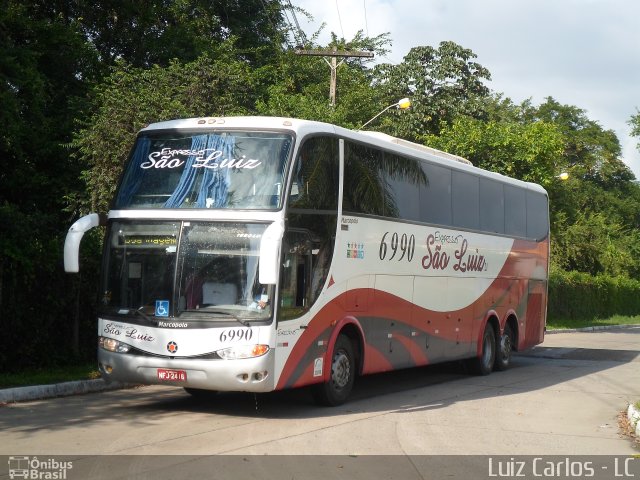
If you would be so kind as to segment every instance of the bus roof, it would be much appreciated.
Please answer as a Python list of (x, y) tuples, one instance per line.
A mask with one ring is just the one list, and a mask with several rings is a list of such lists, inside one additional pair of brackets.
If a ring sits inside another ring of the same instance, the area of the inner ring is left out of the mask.
[(265, 129), (288, 130), (300, 135), (319, 133), (336, 134), (352, 140), (369, 143), (376, 146), (451, 167), (494, 179), (503, 182), (523, 187), (546, 194), (546, 190), (541, 185), (516, 179), (474, 166), (470, 161), (462, 157), (438, 150), (434, 148), (412, 142), (383, 133), (372, 131), (357, 131), (322, 122), (284, 117), (256, 116), (232, 116), (230, 117), (203, 117), (179, 119), (153, 123), (144, 128), (140, 132), (147, 132), (155, 130), (171, 130), (176, 129), (193, 130), (219, 128), (242, 129)]

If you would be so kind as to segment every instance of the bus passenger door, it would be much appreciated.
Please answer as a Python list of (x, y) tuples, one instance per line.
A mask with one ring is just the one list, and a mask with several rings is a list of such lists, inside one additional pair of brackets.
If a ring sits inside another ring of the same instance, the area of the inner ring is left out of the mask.
[(283, 252), (279, 299), (279, 307), (278, 320), (287, 320), (300, 317), (309, 307), (312, 278), (311, 274), (312, 256), (311, 240), (306, 232), (289, 230), (285, 235), (283, 242)]

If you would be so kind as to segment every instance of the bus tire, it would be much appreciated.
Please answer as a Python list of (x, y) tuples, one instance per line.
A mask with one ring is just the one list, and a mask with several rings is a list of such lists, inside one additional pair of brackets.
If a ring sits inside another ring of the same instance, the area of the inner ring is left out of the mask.
[(482, 350), (480, 356), (473, 358), (471, 362), (472, 370), (479, 375), (489, 375), (493, 369), (496, 357), (496, 340), (494, 328), (491, 323), (487, 323), (483, 334), (482, 345)]
[(349, 338), (345, 335), (339, 335), (334, 346), (331, 357), (331, 367), (330, 377), (328, 381), (313, 386), (312, 392), (316, 402), (322, 405), (329, 406), (337, 406), (343, 404), (347, 399), (352, 389), (355, 378), (355, 361), (353, 344)]
[(510, 366), (514, 340), (513, 330), (508, 322), (505, 326), (503, 335), (500, 337), (500, 341), (497, 350), (494, 368), (498, 371), (504, 371)]

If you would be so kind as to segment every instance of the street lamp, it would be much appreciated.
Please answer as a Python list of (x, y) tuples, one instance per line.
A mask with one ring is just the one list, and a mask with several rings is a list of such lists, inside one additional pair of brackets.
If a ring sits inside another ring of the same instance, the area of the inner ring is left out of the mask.
[(398, 109), (405, 110), (411, 107), (411, 102), (409, 98), (403, 98), (397, 102), (388, 106), (362, 125), (358, 130), (360, 130), (377, 118), (392, 107), (397, 107)]

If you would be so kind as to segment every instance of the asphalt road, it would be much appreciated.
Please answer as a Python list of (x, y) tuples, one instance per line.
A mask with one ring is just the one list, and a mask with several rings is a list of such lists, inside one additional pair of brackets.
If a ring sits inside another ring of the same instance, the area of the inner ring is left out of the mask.
[(547, 335), (544, 344), (514, 358), (512, 367), (506, 372), (496, 372), (486, 377), (471, 376), (457, 363), (377, 375), (360, 379), (348, 404), (335, 408), (317, 407), (306, 390), (278, 392), (256, 396), (251, 394), (221, 394), (210, 400), (195, 399), (177, 387), (147, 387), (12, 404), (0, 407), (0, 455), (73, 456), (112, 455), (114, 459), (124, 455), (178, 455), (238, 455), (255, 464), (256, 455), (338, 455), (338, 462), (369, 455), (419, 456), (464, 455), (632, 455), (640, 452), (630, 440), (620, 434), (617, 417), (630, 403), (640, 399), (640, 328)]

